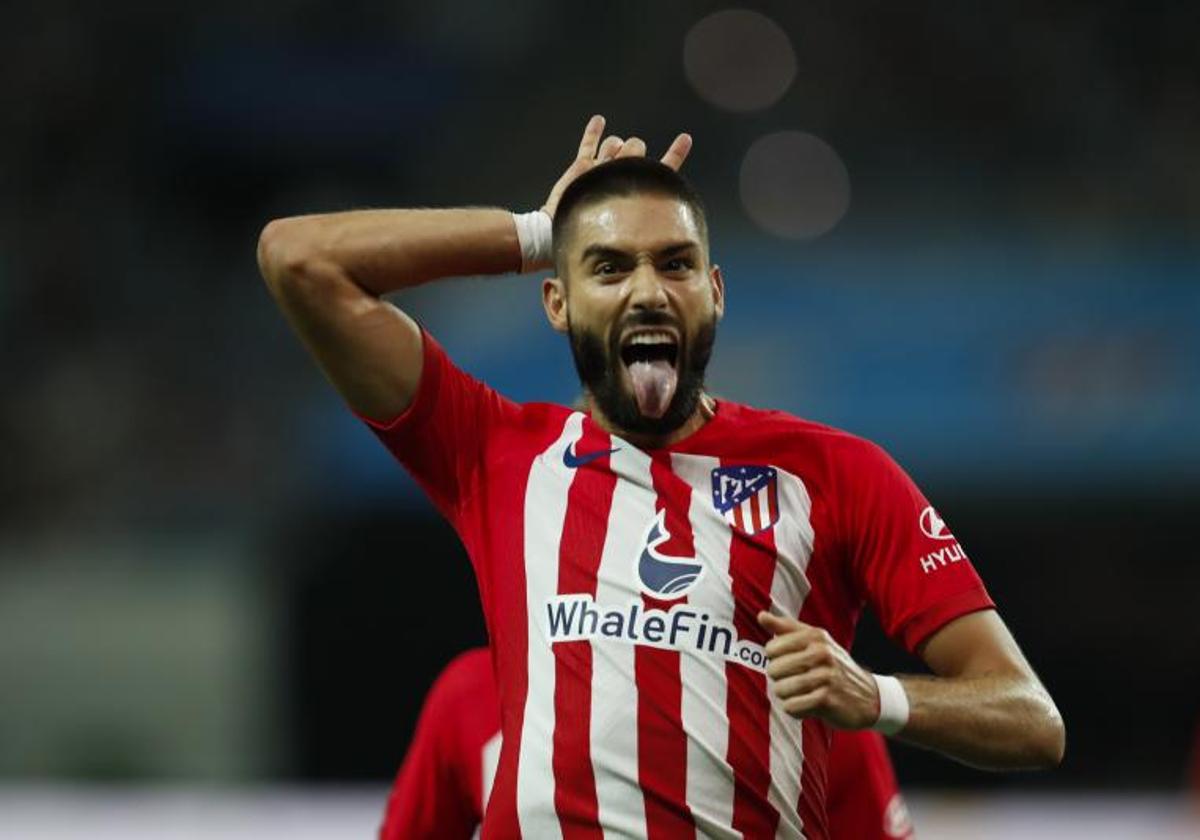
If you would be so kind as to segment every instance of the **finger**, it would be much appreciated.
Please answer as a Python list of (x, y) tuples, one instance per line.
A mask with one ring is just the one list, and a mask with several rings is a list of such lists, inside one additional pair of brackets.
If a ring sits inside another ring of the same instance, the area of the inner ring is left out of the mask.
[(622, 138), (614, 135), (609, 135), (601, 144), (596, 155), (596, 162), (599, 163), (605, 162), (615, 157), (622, 147), (624, 142)]
[(789, 633), (807, 626), (795, 619), (776, 615), (765, 610), (758, 613), (757, 620), (761, 627), (775, 635)]
[(781, 701), (782, 706), (786, 712), (796, 717), (810, 717), (823, 710), (829, 696), (829, 689), (823, 685), (807, 693), (790, 697)]
[(635, 137), (631, 137), (626, 141), (618, 152), (616, 157), (620, 158), (633, 157), (644, 157), (646, 153), (646, 144), (641, 138)]
[(580, 143), (577, 155), (577, 160), (592, 160), (596, 155), (605, 126), (607, 120), (601, 115), (594, 115), (588, 121)]
[(776, 635), (765, 644), (764, 650), (769, 659), (773, 659), (784, 653), (805, 649), (810, 647), (819, 648), (823, 651), (829, 651), (836, 645), (823, 629), (801, 624), (799, 629), (780, 635)]
[(767, 642), (763, 649), (769, 660), (773, 660), (784, 654), (805, 651), (815, 640), (808, 635), (798, 631), (797, 632), (776, 636)]
[(662, 163), (675, 170), (679, 169), (685, 161), (693, 146), (693, 140), (690, 134), (682, 133), (677, 136), (661, 159)]
[(767, 674), (774, 679), (778, 679), (803, 673), (819, 665), (828, 664), (828, 658), (822, 649), (812, 646), (808, 646), (797, 652), (790, 652), (770, 659), (767, 666)]
[(833, 672), (831, 668), (818, 668), (799, 675), (791, 676), (774, 682), (773, 689), (777, 697), (783, 700), (808, 694), (831, 684)]

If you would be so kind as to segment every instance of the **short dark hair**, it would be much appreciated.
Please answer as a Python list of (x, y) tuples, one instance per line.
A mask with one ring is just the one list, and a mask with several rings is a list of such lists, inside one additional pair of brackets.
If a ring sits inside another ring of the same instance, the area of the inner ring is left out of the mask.
[(568, 236), (569, 225), (574, 215), (582, 209), (605, 199), (645, 194), (669, 197), (682, 202), (690, 208), (701, 238), (701, 244), (707, 248), (708, 234), (705, 210), (699, 195), (688, 181), (672, 168), (658, 161), (641, 157), (617, 158), (597, 166), (575, 179), (565, 190), (557, 206), (553, 222), (554, 257), (560, 276), (564, 267), (561, 258)]

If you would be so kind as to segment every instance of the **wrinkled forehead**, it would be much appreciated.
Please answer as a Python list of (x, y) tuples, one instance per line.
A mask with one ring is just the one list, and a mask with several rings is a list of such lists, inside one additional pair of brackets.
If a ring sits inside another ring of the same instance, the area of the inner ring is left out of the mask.
[(693, 241), (699, 249), (704, 250), (703, 236), (692, 208), (685, 202), (673, 197), (650, 195), (636, 195), (602, 199), (575, 210), (569, 229), (568, 258), (574, 262), (587, 249), (593, 246), (617, 249), (625, 252), (656, 251), (664, 245)]

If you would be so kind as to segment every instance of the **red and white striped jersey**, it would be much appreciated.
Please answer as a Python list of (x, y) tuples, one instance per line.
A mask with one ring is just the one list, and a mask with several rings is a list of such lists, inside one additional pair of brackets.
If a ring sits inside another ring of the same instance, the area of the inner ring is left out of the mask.
[[(467, 840), (477, 836), (496, 771), (500, 738), (499, 700), (489, 652), (484, 648), (474, 648), (455, 657), (437, 678), (427, 697), (403, 763), (394, 782), (379, 835), (380, 840)], [(829, 759), (828, 823), (831, 837), (852, 840), (911, 840), (912, 828), (883, 737), (876, 732), (834, 730)]]
[(798, 721), (784, 712), (768, 685), (758, 611), (766, 609), (822, 627), (847, 648), (863, 604), (873, 608), (886, 632), (910, 651), (947, 621), (993, 604), (958, 542), (901, 469), (876, 446), (846, 433), (786, 415), (719, 400), (714, 419), (676, 445), (647, 451), (607, 433), (584, 413), (548, 403), (516, 404), (456, 368), (433, 338), (424, 335), (424, 368), (415, 401), (401, 417), (372, 428), (456, 528), (472, 561), (480, 589), (500, 692), (503, 748), (483, 827), (483, 838), (625, 837), (826, 838), (825, 797), (830, 728), (815, 720)]

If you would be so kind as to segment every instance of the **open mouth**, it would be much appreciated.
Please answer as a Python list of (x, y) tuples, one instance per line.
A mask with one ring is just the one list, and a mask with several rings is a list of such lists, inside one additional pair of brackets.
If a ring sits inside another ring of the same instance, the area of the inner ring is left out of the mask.
[(638, 362), (653, 362), (664, 361), (674, 368), (678, 353), (678, 343), (672, 332), (660, 331), (643, 331), (633, 332), (626, 336), (622, 343), (621, 352), (622, 361), (628, 366)]
[(633, 330), (625, 335), (621, 343), (620, 356), (628, 373), (639, 412), (646, 417), (660, 418), (664, 415), (674, 395), (678, 381), (677, 366), (679, 351), (679, 339), (673, 330), (658, 328), (642, 328)]

